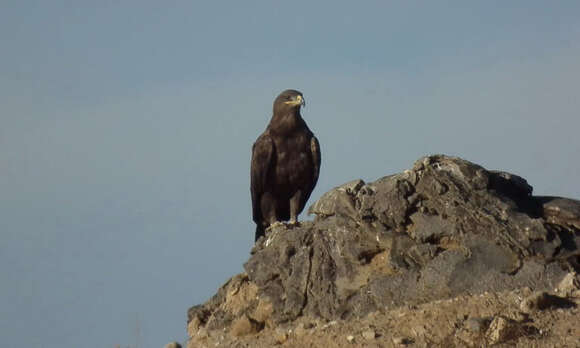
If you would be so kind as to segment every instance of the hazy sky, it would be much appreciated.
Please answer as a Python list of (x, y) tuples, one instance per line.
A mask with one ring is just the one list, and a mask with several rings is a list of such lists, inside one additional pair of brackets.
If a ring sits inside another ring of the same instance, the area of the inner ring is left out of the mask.
[(133, 1), (3, 1), (0, 5), (0, 271), (0, 338), (2, 347), (161, 347), (170, 340), (186, 341), (186, 309), (207, 299), (231, 276), (241, 271), (254, 239), (249, 190), (250, 147), (270, 119), (273, 98), (289, 87), (302, 91), (308, 104), (302, 114), (322, 145), (322, 165), (319, 183), (309, 203), (331, 188), (355, 178), (371, 180), (407, 169), (421, 156), (436, 153), (456, 155), (490, 168), (510, 171), (526, 178), (536, 193), (580, 198), (580, 112), (580, 1), (405, 1), (261, 2)]

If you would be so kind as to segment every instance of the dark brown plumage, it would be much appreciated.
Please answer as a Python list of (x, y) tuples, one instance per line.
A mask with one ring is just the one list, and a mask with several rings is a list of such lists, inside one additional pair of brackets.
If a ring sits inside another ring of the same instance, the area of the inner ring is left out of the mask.
[(251, 191), (253, 214), (253, 219), (256, 224), (255, 240), (265, 234), (265, 229), (274, 222), (290, 220), (292, 224), (297, 223), (297, 217), (303, 209), (318, 180), (321, 160), (319, 143), (301, 116), (300, 109), (305, 103), (301, 92), (294, 90), (285, 90), (275, 100), (273, 106), (273, 115), (266, 129), (258, 138), (252, 148), (251, 173)]

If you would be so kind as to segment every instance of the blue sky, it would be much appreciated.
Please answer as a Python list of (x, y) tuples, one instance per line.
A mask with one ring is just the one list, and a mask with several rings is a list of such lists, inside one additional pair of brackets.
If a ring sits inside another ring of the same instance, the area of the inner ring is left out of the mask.
[(229, 277), (241, 271), (253, 242), (249, 185), (250, 147), (270, 118), (273, 98), (287, 87), (303, 91), (308, 104), (302, 114), (322, 144), (321, 177), (309, 203), (333, 187), (355, 178), (371, 180), (409, 168), (418, 157), (437, 152), (459, 156), (493, 169), (510, 171), (526, 178), (537, 193), (580, 198), (579, 86), (580, 74), (580, 4), (576, 1), (395, 2), (389, 1), (314, 3), (307, 2), (79, 1), (5, 1), (0, 4), (0, 170), (0, 275), (0, 335), (3, 347), (135, 347), (159, 347), (172, 340), (185, 341), (186, 308), (208, 299)]

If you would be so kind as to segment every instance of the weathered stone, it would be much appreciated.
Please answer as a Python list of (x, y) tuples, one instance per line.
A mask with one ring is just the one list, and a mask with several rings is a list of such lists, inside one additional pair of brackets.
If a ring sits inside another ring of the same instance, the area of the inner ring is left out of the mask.
[(323, 330), (324, 330), (331, 327), (335, 326), (339, 323), (335, 320), (331, 321), (325, 324), (320, 328)]
[(309, 215), (316, 214), (317, 216), (324, 217), (332, 216), (338, 214), (346, 217), (357, 218), (357, 213), (354, 198), (358, 192), (364, 185), (364, 181), (357, 179), (342, 185), (324, 194), (322, 198), (309, 207), (308, 213)]
[(362, 316), (372, 312), (405, 304), (412, 305), (468, 293), (473, 294), (527, 287), (535, 291), (553, 290), (571, 269), (580, 269), (580, 202), (563, 198), (533, 197), (531, 186), (521, 177), (505, 172), (487, 171), (482, 167), (459, 158), (437, 155), (420, 158), (410, 170), (367, 183), (357, 180), (342, 185), (323, 195), (309, 210), (318, 215), (313, 222), (303, 222), (298, 226), (275, 225), (253, 248), (251, 257), (244, 266), (246, 273), (232, 278), (205, 305), (193, 307), (187, 315), (192, 326), (213, 329), (226, 328), (243, 315), (261, 325), (267, 322), (273, 325), (294, 320), (305, 315), (330, 321)]
[(293, 331), (295, 336), (300, 337), (304, 336), (306, 333), (306, 329), (304, 324), (303, 323), (299, 323), (294, 329), (294, 331)]
[(271, 303), (267, 300), (265, 299), (261, 299), (258, 303), (258, 304), (255, 310), (251, 316), (252, 318), (258, 322), (264, 323), (268, 321), (268, 320), (271, 316), (273, 312), (273, 307)]
[(524, 178), (510, 173), (498, 171), (489, 171), (490, 175), (489, 189), (494, 190), (504, 195), (519, 198), (525, 199), (531, 196), (533, 189), (527, 182)]
[(429, 215), (422, 213), (414, 213), (408, 217), (412, 223), (407, 229), (408, 233), (415, 241), (422, 242), (436, 242), (444, 236), (450, 236), (454, 234), (457, 227), (455, 223), (446, 219), (444, 219), (438, 215)]
[(476, 317), (478, 318), (470, 318), (466, 320), (464, 325), (467, 330), (473, 333), (481, 333), (486, 331), (490, 323), (491, 319), (489, 318), (480, 318)]
[(563, 296), (570, 296), (576, 291), (580, 290), (580, 279), (576, 272), (571, 272), (566, 275), (558, 285), (556, 291)]
[(262, 328), (260, 324), (243, 314), (241, 317), (235, 320), (232, 324), (230, 334), (237, 337), (255, 333), (259, 332)]
[(437, 255), (439, 251), (437, 246), (429, 243), (414, 245), (408, 249), (407, 254), (408, 258), (406, 258), (407, 261), (412, 260), (412, 262), (422, 266), (426, 264), (431, 260)]
[(543, 215), (547, 222), (559, 225), (565, 225), (580, 229), (580, 201), (558, 197), (538, 197), (543, 206)]
[(278, 328), (275, 332), (274, 338), (277, 344), (281, 344), (285, 343), (288, 339), (288, 334), (286, 331), (286, 330)]
[(369, 329), (362, 332), (362, 337), (367, 340), (372, 340), (376, 338), (376, 333), (373, 329)]
[[(202, 327), (200, 328), (199, 328), (195, 335), (197, 339), (202, 339), (207, 338), (210, 336), (208, 331), (206, 328)], [(194, 335), (190, 336), (193, 337)]]
[(493, 319), (490, 324), (486, 334), (489, 344), (493, 345), (501, 342), (506, 341), (515, 337), (517, 324), (515, 322), (503, 317), (499, 316)]

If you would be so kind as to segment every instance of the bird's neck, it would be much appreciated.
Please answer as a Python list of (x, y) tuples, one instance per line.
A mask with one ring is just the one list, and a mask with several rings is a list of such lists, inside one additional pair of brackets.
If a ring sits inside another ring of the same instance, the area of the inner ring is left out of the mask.
[(299, 112), (294, 113), (274, 114), (271, 119), (269, 127), (270, 131), (276, 134), (285, 135), (291, 134), (297, 129), (303, 128), (305, 124)]

